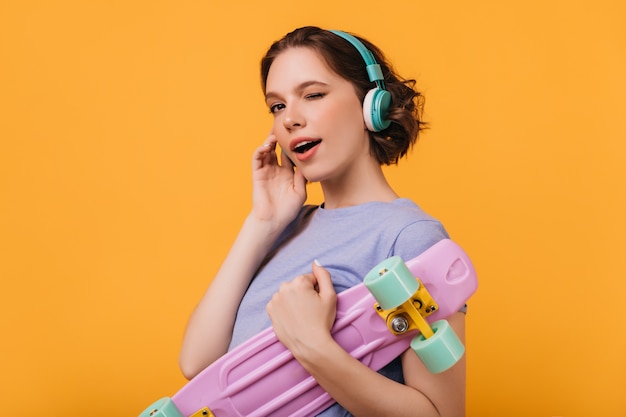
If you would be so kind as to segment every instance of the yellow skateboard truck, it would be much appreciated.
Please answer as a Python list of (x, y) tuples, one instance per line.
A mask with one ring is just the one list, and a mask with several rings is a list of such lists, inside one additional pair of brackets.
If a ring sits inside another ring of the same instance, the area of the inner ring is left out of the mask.
[[(425, 318), (429, 316), (439, 309), (437, 304), (421, 281), (418, 278), (416, 281), (419, 286), (416, 292), (407, 300), (399, 306), (394, 308), (384, 309), (379, 302), (375, 303), (375, 308), (378, 314), (385, 322), (392, 333), (398, 335), (403, 334), (412, 330), (418, 330), (425, 338), (429, 338), (433, 336), (434, 332)], [(378, 272), (383, 274), (389, 271), (384, 269)]]

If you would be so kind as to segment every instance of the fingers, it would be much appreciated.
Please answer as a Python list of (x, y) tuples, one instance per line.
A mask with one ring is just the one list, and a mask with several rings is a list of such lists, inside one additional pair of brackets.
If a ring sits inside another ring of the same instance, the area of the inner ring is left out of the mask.
[(271, 134), (266, 138), (266, 139), (263, 144), (256, 149), (255, 154), (263, 155), (271, 152), (275, 152), (275, 150), (277, 142), (275, 135)]
[(335, 292), (330, 273), (317, 260), (316, 259), (312, 265), (312, 274), (305, 274), (298, 276), (291, 281), (282, 283), (280, 287), (280, 291), (287, 291), (294, 290), (298, 291), (297, 288), (313, 289), (321, 295), (335, 294)]
[[(278, 157), (276, 151), (276, 147), (278, 143), (276, 136), (272, 133), (270, 133), (262, 145), (255, 150), (253, 157), (253, 167), (258, 168), (266, 164), (270, 164), (278, 165)], [(295, 165), (281, 146), (280, 166), (289, 168), (293, 171)]]
[(274, 150), (275, 150), (276, 145), (277, 143), (277, 139), (275, 135), (271, 132), (270, 133), (262, 146), (262, 148), (268, 148)]
[(312, 269), (313, 275), (315, 279), (318, 292), (323, 298), (330, 297), (335, 297), (336, 293), (333, 285), (330, 273), (320, 264), (318, 260), (315, 260), (312, 265)]
[(336, 317), (336, 307), (337, 297), (328, 271), (317, 263), (312, 266), (313, 272), (301, 275), (290, 281), (282, 284), (266, 306), (266, 310), (271, 320), (277, 336), (289, 349), (302, 343), (307, 344), (307, 340), (314, 340), (319, 341), (321, 337), (329, 336)]
[(277, 158), (275, 150), (277, 141), (275, 135), (270, 134), (261, 146), (257, 147), (253, 154), (252, 161), (253, 170), (257, 170), (262, 168), (267, 165), (277, 165)]
[(279, 292), (298, 291), (311, 289), (315, 289), (317, 292), (316, 285), (316, 279), (313, 274), (305, 274), (295, 277), (293, 280), (282, 283), (280, 286)]

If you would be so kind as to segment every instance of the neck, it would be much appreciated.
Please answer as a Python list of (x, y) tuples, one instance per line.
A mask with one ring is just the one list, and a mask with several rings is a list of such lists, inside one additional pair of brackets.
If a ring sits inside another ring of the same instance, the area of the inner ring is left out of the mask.
[(389, 184), (384, 176), (381, 166), (375, 163), (366, 169), (354, 171), (342, 178), (338, 179), (320, 182), (324, 196), (324, 208), (329, 209), (347, 207), (375, 201), (386, 202), (390, 202), (398, 198), (398, 196)]

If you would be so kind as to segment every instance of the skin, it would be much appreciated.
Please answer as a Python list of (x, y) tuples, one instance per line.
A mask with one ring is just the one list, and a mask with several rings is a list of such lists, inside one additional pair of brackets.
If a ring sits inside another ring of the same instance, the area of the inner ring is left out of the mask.
[[(375, 201), (390, 202), (398, 197), (385, 179), (380, 165), (370, 153), (368, 134), (363, 120), (361, 104), (351, 83), (332, 71), (314, 50), (306, 48), (291, 48), (280, 54), (271, 66), (267, 80), (266, 102), (274, 117), (272, 132), (253, 154), (253, 207), (223, 264), (190, 318), (180, 356), (180, 365), (186, 377), (191, 378), (227, 351), (238, 306), (254, 273), (269, 250), (271, 243), (296, 215), (306, 199), (305, 181), (319, 182), (322, 188), (326, 210)], [(465, 397), (465, 358), (445, 373), (432, 375), (410, 349), (401, 356), (406, 386), (388, 379), (355, 360), (334, 341), (330, 331), (336, 315), (336, 295), (328, 271), (314, 262), (311, 272), (284, 283), (268, 304), (267, 310), (277, 337), (303, 366), (332, 397), (355, 416), (387, 415), (400, 416), (463, 416)], [(448, 320), (460, 338), (464, 340), (464, 314), (457, 313)], [(296, 145), (306, 142), (316, 143), (314, 147), (301, 154), (295, 150)], [(275, 150), (278, 145), (285, 151), (279, 159)], [(287, 156), (296, 163), (294, 168)]]

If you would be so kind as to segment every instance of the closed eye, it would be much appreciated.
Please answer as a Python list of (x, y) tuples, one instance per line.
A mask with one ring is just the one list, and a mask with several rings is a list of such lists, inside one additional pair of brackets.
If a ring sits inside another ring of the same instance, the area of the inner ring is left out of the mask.
[[(314, 93), (311, 93), (304, 96), (305, 100), (314, 100), (323, 98), (326, 94), (327, 93), (318, 92)], [(286, 107), (284, 103), (277, 103), (269, 106), (269, 110), (271, 114), (274, 114), (279, 111), (284, 109)]]
[(307, 95), (306, 94), (305, 98), (310, 100), (311, 99), (317, 99), (322, 98), (327, 94), (323, 93), (312, 93)]

